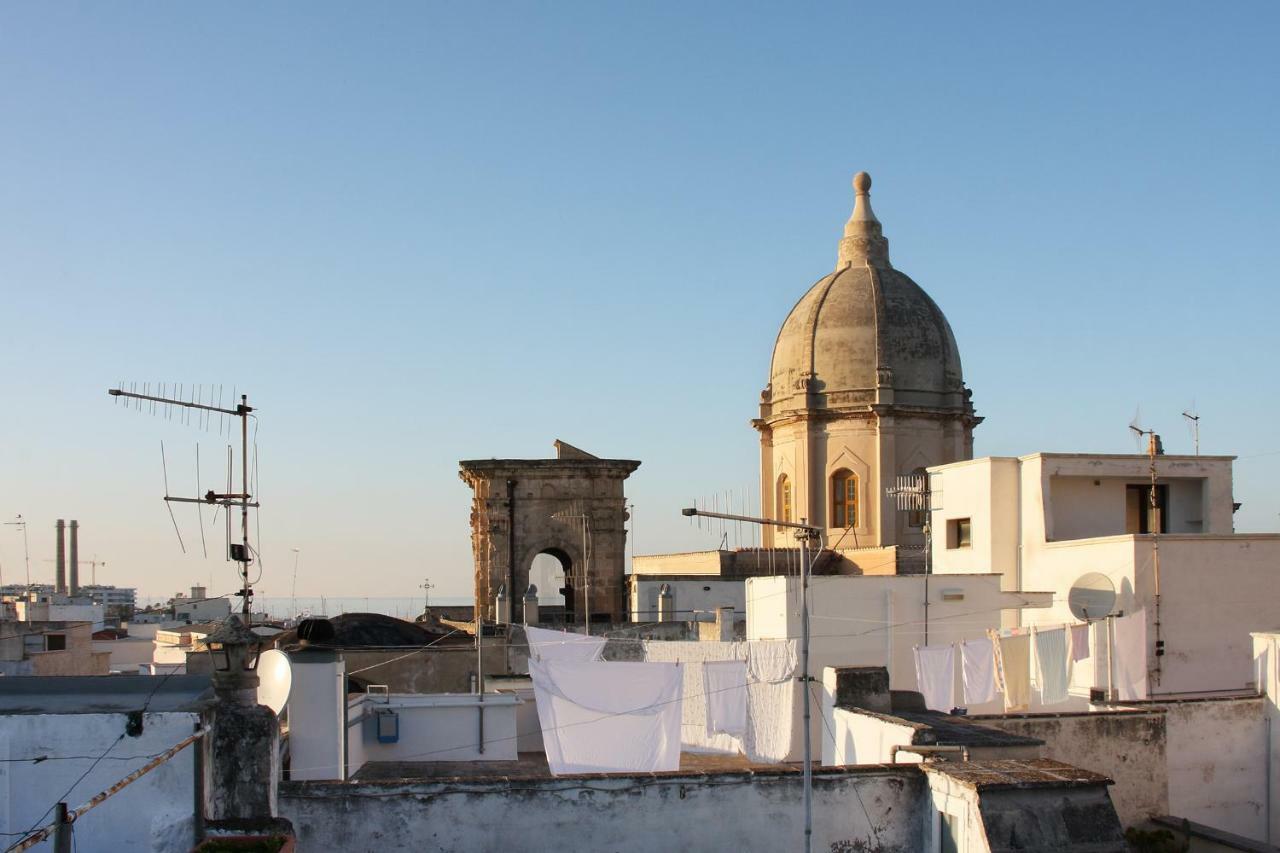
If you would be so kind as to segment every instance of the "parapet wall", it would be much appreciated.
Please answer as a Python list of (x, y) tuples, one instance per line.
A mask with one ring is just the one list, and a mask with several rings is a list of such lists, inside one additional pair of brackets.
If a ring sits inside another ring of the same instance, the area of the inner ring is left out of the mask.
[[(462, 853), (502, 850), (555, 853), (578, 849), (602, 850), (614, 853), (651, 853), (655, 850), (793, 850), (803, 848), (802, 774), (795, 767), (765, 771), (720, 773), (679, 772), (625, 776), (586, 775), (549, 779), (461, 778), (389, 783), (290, 782), (280, 785), (279, 811), (297, 827), (300, 851), (336, 850), (377, 853), (392, 849)], [(813, 783), (813, 849), (875, 853), (915, 853), (923, 848), (922, 832), (928, 799), (925, 779), (915, 768), (868, 768), (815, 771)]]

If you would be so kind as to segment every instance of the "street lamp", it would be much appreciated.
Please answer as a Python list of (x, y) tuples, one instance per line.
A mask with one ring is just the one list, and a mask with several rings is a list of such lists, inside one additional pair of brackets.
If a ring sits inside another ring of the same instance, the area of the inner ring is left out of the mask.
[(237, 615), (232, 615), (222, 625), (206, 638), (205, 646), (211, 658), (213, 667), (213, 685), (216, 693), (243, 704), (256, 704), (256, 693), (259, 681), (256, 669), (263, 642)]

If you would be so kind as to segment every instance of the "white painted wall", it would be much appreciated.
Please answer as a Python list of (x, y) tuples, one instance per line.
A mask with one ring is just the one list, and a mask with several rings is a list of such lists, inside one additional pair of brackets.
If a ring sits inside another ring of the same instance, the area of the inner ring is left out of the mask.
[(346, 770), (343, 732), (347, 728), (344, 714), (347, 702), (345, 664), (338, 656), (315, 655), (304, 652), (290, 656), (292, 681), (288, 703), (290, 771), (291, 778), (301, 780), (346, 779)]
[[(811, 674), (818, 677), (826, 666), (886, 666), (892, 690), (917, 690), (913, 648), (917, 645), (941, 645), (987, 636), (987, 630), (1001, 628), (1003, 615), (1025, 607), (1041, 607), (1048, 603), (1048, 595), (1002, 592), (997, 574), (935, 576), (927, 579), (929, 607), (927, 642), (924, 605), (926, 578), (920, 575), (858, 576), (820, 576), (811, 579)], [(747, 640), (797, 639), (801, 636), (799, 579), (778, 576), (747, 579)], [(970, 708), (973, 713), (1003, 710), (995, 703)], [(963, 695), (960, 668), (957, 664), (955, 689), (958, 701)], [(961, 594), (961, 600), (945, 601), (943, 595)]]
[[(485, 693), (482, 703), (476, 694), (392, 694), (385, 698), (374, 695), (365, 695), (360, 707), (362, 720), (360, 730), (365, 761), (515, 761), (518, 756), (516, 713), (521, 700), (513, 694)], [(399, 716), (399, 741), (388, 744), (378, 742), (376, 735), (376, 717), (379, 712), (392, 712)], [(483, 703), (484, 751), (479, 750), (480, 726), (480, 710)], [(357, 732), (353, 727), (351, 733), (353, 741)]]
[(1169, 813), (1255, 840), (1265, 840), (1267, 811), (1266, 790), (1267, 721), (1263, 701), (1251, 698), (1244, 700), (1214, 700), (1171, 703), (1166, 706), (1168, 786)]
[[(194, 732), (200, 719), (193, 713), (153, 713), (145, 715), (143, 731), (136, 739), (127, 736), (115, 743), (127, 725), (125, 714), (0, 715), (0, 789), (0, 832), (17, 834), (50, 821), (43, 813), (63, 795), (70, 808), (74, 809)], [(185, 853), (194, 844), (194, 751), (198, 744), (185, 750), (78, 819), (75, 825), (75, 847), (82, 853), (140, 850)], [(37, 764), (14, 760), (44, 755), (57, 759), (61, 756), (91, 756), (69, 760), (48, 760)], [(75, 782), (104, 751), (107, 755), (81, 782)], [(52, 851), (52, 841), (36, 846), (37, 850)], [(8, 834), (10, 843), (18, 837)]]
[[(892, 747), (910, 744), (915, 731), (913, 727), (875, 718), (863, 713), (855, 713), (839, 707), (831, 709), (829, 714), (834, 737), (824, 739), (822, 761), (825, 766), (864, 764), (891, 763)], [(905, 753), (899, 760), (906, 763), (912, 760)]]
[(720, 579), (712, 577), (687, 579), (670, 579), (659, 577), (632, 577), (629, 609), (632, 621), (642, 622), (657, 621), (657, 600), (659, 589), (663, 583), (669, 584), (674, 598), (675, 621), (693, 621), (699, 612), (713, 611), (720, 607), (733, 607), (738, 614), (745, 611), (745, 582), (741, 579)]

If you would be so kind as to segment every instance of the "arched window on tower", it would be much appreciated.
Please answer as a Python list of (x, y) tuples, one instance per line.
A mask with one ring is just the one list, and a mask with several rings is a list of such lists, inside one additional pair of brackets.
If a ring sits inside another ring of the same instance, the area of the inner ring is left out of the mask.
[[(908, 513), (908, 525), (913, 528), (923, 528), (926, 520), (926, 514), (927, 502), (922, 498), (921, 506), (911, 510)], [(919, 467), (912, 471), (911, 476), (919, 483), (923, 484), (926, 489), (928, 488), (928, 474), (925, 468)]]
[(856, 527), (858, 523), (858, 477), (847, 469), (840, 469), (831, 476), (832, 497), (831, 506), (831, 527), (836, 528), (849, 528)]
[(777, 486), (777, 505), (779, 520), (790, 522), (792, 519), (792, 488), (790, 480), (786, 474), (779, 475)]

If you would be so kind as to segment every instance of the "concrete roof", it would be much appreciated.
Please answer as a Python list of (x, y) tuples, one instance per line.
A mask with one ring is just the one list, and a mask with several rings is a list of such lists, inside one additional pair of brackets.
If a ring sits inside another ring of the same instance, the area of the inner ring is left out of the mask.
[(0, 714), (83, 714), (124, 713), (145, 708), (150, 712), (176, 712), (197, 711), (212, 699), (211, 679), (209, 675), (126, 676), (20, 676), (0, 678)]
[(994, 760), (963, 762), (929, 762), (919, 765), (924, 772), (945, 775), (966, 786), (979, 791), (1040, 788), (1065, 788), (1109, 785), (1114, 783), (1109, 777), (1050, 759)]
[[(1044, 740), (1011, 733), (992, 727), (982, 725), (964, 716), (948, 714), (936, 711), (917, 711), (895, 710), (889, 715), (875, 714), (873, 715), (890, 720), (899, 719), (915, 726), (921, 734), (927, 732), (937, 745), (951, 745), (979, 747), (1042, 746)], [(864, 714), (873, 714), (863, 709), (849, 709)], [(915, 745), (926, 745), (926, 738), (921, 738)]]

